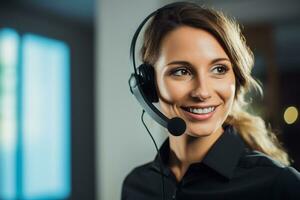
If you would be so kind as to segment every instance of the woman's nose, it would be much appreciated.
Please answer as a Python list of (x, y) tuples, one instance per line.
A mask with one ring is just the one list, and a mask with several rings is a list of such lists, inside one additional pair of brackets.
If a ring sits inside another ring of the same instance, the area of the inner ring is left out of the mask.
[(205, 101), (205, 100), (210, 98), (211, 96), (209, 89), (209, 83), (204, 79), (200, 78), (197, 80), (195, 80), (195, 84), (193, 85), (195, 85), (192, 91), (191, 92), (191, 97), (194, 98), (200, 99), (201, 101)]

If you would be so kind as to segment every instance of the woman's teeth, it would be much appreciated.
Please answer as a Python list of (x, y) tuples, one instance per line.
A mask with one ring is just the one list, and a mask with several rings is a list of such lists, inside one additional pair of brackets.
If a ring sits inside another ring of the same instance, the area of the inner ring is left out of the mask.
[(210, 107), (202, 109), (200, 108), (187, 108), (187, 112), (188, 111), (192, 113), (199, 114), (206, 114), (211, 112), (214, 111), (215, 107)]

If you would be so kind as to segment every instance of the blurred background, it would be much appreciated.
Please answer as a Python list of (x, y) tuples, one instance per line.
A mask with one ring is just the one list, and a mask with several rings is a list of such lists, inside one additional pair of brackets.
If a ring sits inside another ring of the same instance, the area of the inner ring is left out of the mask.
[[(17, 0), (0, 2), (0, 200), (9, 200), (18, 199), (22, 200), (41, 199), (115, 200), (120, 199), (122, 180), (134, 167), (153, 160), (156, 153), (155, 149), (140, 120), (141, 108), (129, 91), (127, 81), (133, 70), (129, 57), (129, 48), (132, 36), (140, 22), (152, 11), (163, 5), (175, 1), (159, 0), (72, 0), (39, 0)], [(253, 102), (249, 111), (263, 117), (274, 130), (295, 162), (292, 166), (300, 171), (300, 128), (298, 116), (300, 105), (300, 90), (298, 81), (300, 77), (300, 1), (296, 0), (212, 0), (202, 1), (195, 1), (221, 10), (239, 21), (248, 43), (255, 55), (255, 66), (252, 74), (263, 84), (264, 94), (263, 98), (254, 93), (247, 95)], [(167, 134), (146, 115), (146, 121), (158, 144), (162, 143)]]

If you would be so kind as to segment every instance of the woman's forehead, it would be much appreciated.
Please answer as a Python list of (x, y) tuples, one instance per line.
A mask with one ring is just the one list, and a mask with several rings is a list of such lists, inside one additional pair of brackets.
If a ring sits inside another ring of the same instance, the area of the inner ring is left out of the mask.
[(223, 58), (228, 58), (227, 54), (219, 43), (212, 34), (202, 29), (186, 26), (182, 26), (168, 33), (161, 43), (161, 47), (160, 56), (163, 56), (165, 61), (168, 62), (171, 60), (176, 59), (184, 60), (187, 59), (207, 59), (211, 60), (222, 57)]

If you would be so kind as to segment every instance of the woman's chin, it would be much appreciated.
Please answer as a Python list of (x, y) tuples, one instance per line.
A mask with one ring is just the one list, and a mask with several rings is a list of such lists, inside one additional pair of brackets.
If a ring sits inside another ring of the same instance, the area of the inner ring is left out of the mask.
[(192, 130), (187, 130), (186, 133), (188, 136), (195, 137), (205, 137), (209, 136), (214, 132), (199, 130), (198, 131)]
[(203, 125), (199, 126), (198, 124), (198, 126), (186, 125), (189, 127), (186, 132), (187, 135), (194, 137), (206, 137), (212, 135), (215, 131), (216, 133), (216, 128), (214, 127), (210, 127), (208, 124), (208, 126)]

